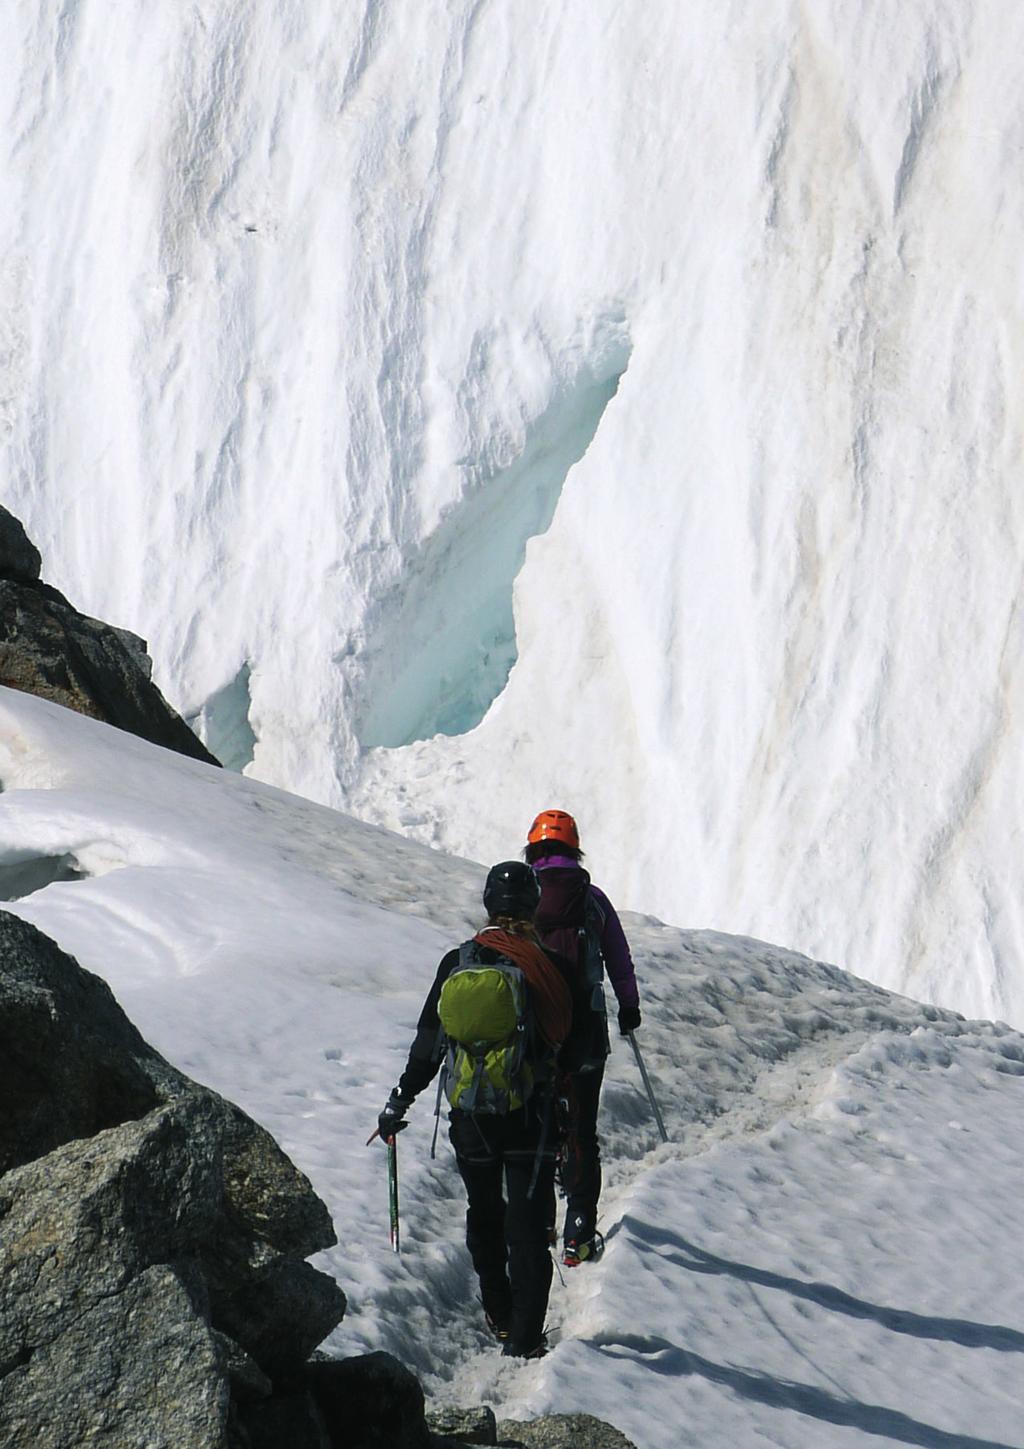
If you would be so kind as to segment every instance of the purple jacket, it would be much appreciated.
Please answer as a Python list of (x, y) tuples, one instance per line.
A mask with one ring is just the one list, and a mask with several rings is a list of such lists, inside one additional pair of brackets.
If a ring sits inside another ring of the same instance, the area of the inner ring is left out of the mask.
[[(606, 895), (591, 883), (590, 890), (604, 914), (604, 925), (600, 943), (606, 971), (620, 1007), (639, 1007), (639, 997), (634, 968), (629, 947), (619, 917)], [(577, 861), (570, 857), (546, 856), (534, 862), (534, 869), (540, 874), (543, 892), (543, 871), (550, 868), (573, 869), (590, 878)]]

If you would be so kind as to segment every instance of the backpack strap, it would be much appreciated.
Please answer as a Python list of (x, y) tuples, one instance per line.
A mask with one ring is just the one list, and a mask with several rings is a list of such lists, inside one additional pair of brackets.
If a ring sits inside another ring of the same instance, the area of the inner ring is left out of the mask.
[(595, 895), (592, 889), (588, 888), (585, 911), (585, 916), (596, 920), (599, 926), (598, 935), (603, 935), (606, 919), (606, 913), (600, 902)]
[(530, 1182), (526, 1195), (528, 1199), (532, 1199), (539, 1175), (539, 1171), (550, 1128), (552, 1103), (553, 1103), (553, 1078), (550, 1078), (545, 1088), (541, 1122), (541, 1129)]
[[(475, 1108), (481, 1082), (484, 1074), (485, 1064), (485, 1054), (481, 1052), (476, 1055), (473, 1076), (470, 1084), (460, 1104), (461, 1110), (467, 1111), (472, 1114)], [(469, 1105), (462, 1105), (468, 1100)]]
[(603, 953), (601, 949), (601, 939), (603, 935), (606, 919), (606, 914), (600, 903), (594, 895), (592, 890), (588, 889), (585, 908), (583, 924), (580, 928), (581, 946), (586, 947), (586, 940), (592, 930), (596, 946), (603, 959)]
[(441, 1100), (444, 1090), (447, 1074), (447, 1063), (443, 1061), (439, 1073), (434, 1115), (435, 1119), (430, 1156), (433, 1161), (436, 1157), (436, 1146), (439, 1129)]
[(605, 911), (588, 887), (583, 922), (577, 932), (577, 961), (584, 970), (584, 979), (592, 989), (602, 988), (605, 975), (604, 960), (601, 943), (606, 917)]

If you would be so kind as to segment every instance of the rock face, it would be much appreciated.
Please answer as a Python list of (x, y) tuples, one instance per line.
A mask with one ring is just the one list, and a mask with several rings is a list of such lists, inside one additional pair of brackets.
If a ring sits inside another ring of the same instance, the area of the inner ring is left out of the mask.
[(280, 1422), (282, 1403), (313, 1428), (280, 1441), (320, 1447), (331, 1443), (303, 1377), (309, 1352), (341, 1319), (346, 1301), (338, 1285), (302, 1260), (336, 1240), (326, 1207), (268, 1134), (236, 1107), (180, 1074), (147, 1045), (116, 1004), (108, 988), (27, 923), (0, 912), (0, 1064), (4, 1101), (0, 1135), (0, 1440), (7, 1449), (54, 1449), (94, 1442), (187, 1448), (254, 1445), (262, 1416)]
[(503, 1443), (515, 1443), (522, 1449), (636, 1449), (635, 1445), (616, 1429), (591, 1415), (578, 1413), (552, 1415), (526, 1422), (507, 1420), (498, 1424), (497, 1431)]
[(427, 1414), (427, 1421), (432, 1430), (443, 1437), (441, 1442), (450, 1446), (462, 1445), (469, 1449), (545, 1449), (636, 1449), (635, 1445), (614, 1427), (588, 1414), (579, 1413), (547, 1415), (531, 1421), (505, 1420), (497, 1423), (491, 1409), (471, 1410), (451, 1408)]
[(0, 684), (38, 695), (128, 731), (157, 744), (215, 765), (219, 763), (168, 704), (152, 681), (144, 640), (79, 613), (57, 590), (39, 581), (40, 557), (18, 520), (5, 509), (0, 508)]
[(0, 576), (27, 583), (35, 582), (40, 577), (41, 559), (39, 552), (28, 538), (21, 522), (6, 509), (0, 506)]

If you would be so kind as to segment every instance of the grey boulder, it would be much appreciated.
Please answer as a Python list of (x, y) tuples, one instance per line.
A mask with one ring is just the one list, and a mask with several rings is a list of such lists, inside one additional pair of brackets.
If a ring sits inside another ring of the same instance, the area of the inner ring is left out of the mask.
[(632, 1441), (612, 1426), (588, 1414), (571, 1413), (550, 1415), (530, 1421), (501, 1420), (497, 1427), (499, 1442), (512, 1441), (528, 1449), (637, 1449)]
[(12, 1449), (63, 1449), (83, 1443), (240, 1449), (252, 1442), (242, 1420), (258, 1421), (263, 1405), (272, 1416), (279, 1384), (303, 1373), (310, 1350), (341, 1320), (346, 1299), (334, 1280), (303, 1261), (336, 1240), (327, 1209), (269, 1134), (237, 1107), (179, 1073), (142, 1039), (100, 979), (83, 970), (50, 940), (18, 918), (0, 912), (0, 1171), (0, 1442)]

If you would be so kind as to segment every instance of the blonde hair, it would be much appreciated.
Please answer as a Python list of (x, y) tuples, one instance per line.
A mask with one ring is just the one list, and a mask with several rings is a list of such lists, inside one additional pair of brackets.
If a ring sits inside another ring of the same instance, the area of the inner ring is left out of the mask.
[(489, 918), (488, 926), (505, 931), (510, 934), (528, 939), (539, 944), (539, 937), (534, 924), (532, 920), (511, 917), (506, 915), (497, 915)]

